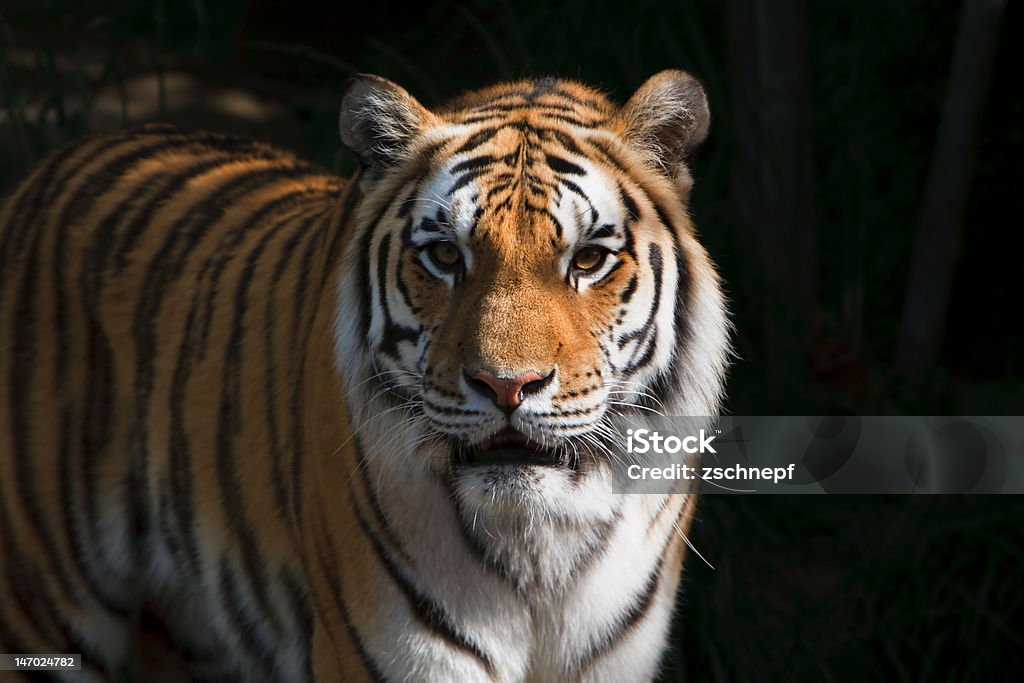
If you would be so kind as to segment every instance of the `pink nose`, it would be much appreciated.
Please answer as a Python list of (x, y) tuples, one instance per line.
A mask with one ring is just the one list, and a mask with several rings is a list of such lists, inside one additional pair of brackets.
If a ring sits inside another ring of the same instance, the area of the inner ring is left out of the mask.
[(492, 400), (498, 408), (511, 412), (518, 408), (525, 396), (537, 392), (545, 387), (553, 375), (553, 371), (546, 376), (534, 371), (528, 371), (514, 377), (509, 378), (499, 377), (486, 370), (481, 370), (468, 377), (470, 383)]

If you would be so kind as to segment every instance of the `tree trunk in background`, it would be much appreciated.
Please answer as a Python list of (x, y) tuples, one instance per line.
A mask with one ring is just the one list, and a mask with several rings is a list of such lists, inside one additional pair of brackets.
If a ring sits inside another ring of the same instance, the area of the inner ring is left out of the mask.
[(936, 363), (941, 349), (949, 297), (958, 253), (963, 218), (972, 178), (972, 160), (980, 114), (991, 77), (1001, 15), (1006, 0), (964, 0), (953, 61), (923, 202), (923, 208), (915, 239), (896, 361), (896, 369), (916, 382), (923, 379)]
[(733, 197), (741, 230), (740, 240), (753, 242), (760, 278), (757, 290), (747, 292), (763, 310), (762, 347), (754, 356), (763, 363), (769, 380), (786, 380), (786, 374), (806, 367), (807, 354), (817, 325), (817, 242), (815, 234), (812, 132), (805, 10), (803, 0), (728, 0), (727, 17), (732, 127), (735, 135), (736, 159), (733, 169)]

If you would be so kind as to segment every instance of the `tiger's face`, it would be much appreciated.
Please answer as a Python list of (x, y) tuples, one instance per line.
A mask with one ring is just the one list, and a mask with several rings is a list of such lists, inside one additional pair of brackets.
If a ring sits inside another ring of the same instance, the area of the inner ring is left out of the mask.
[(423, 411), (436, 431), (451, 437), (463, 462), (496, 462), (520, 458), (575, 467), (596, 445), (585, 438), (599, 427), (613, 396), (631, 396), (652, 375), (642, 370), (656, 359), (641, 357), (656, 344), (658, 314), (671, 316), (672, 306), (654, 306), (655, 269), (662, 268), (660, 253), (671, 253), (671, 237), (643, 229), (625, 206), (612, 176), (597, 165), (572, 156), (556, 142), (546, 145), (515, 129), (507, 129), (472, 154), (495, 159), (485, 172), (466, 171), (466, 161), (458, 157), (444, 164), (428, 182), (412, 213), (406, 247), (398, 257), (397, 279), (408, 283), (408, 305), (424, 335), (415, 362), (420, 362)]
[(426, 467), (453, 480), (458, 496), (472, 506), (558, 506), (564, 510), (566, 494), (606, 481), (611, 456), (609, 416), (620, 413), (712, 414), (718, 407), (727, 346), (724, 308), (713, 268), (693, 235), (685, 207), (690, 181), (683, 158), (705, 135), (708, 111), (700, 85), (681, 72), (666, 72), (652, 79), (621, 109), (579, 84), (560, 81), (527, 81), (473, 94), (437, 113), (429, 112), (393, 83), (373, 78), (355, 82), (342, 106), (342, 136), (364, 161), (363, 197), (348, 255), (351, 265), (343, 283), (338, 352), (351, 393), (366, 407), (355, 422), (372, 421), (381, 410), (409, 413), (409, 435)]

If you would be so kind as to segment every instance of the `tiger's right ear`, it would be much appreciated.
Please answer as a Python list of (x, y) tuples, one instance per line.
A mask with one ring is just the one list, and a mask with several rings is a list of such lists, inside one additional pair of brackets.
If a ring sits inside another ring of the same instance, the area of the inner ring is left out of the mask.
[(342, 142), (359, 157), (364, 166), (371, 168), (392, 165), (404, 159), (414, 138), (436, 122), (437, 118), (404, 89), (391, 81), (375, 75), (361, 74), (350, 79), (342, 99), (339, 121), (339, 128)]
[(685, 159), (707, 136), (710, 119), (706, 94), (697, 79), (685, 72), (677, 70), (665, 70), (653, 76), (641, 86), (619, 112), (616, 118), (623, 138), (644, 155), (649, 163), (665, 170), (670, 176), (677, 177), (684, 168)]

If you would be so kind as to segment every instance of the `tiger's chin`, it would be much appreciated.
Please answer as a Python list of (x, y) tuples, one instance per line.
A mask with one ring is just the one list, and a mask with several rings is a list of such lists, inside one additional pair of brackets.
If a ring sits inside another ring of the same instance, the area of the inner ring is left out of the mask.
[(476, 444), (454, 443), (449, 448), (449, 469), (453, 491), (464, 514), (509, 522), (540, 519), (585, 522), (607, 514), (611, 492), (609, 464), (585, 450), (566, 441), (552, 445), (541, 444), (512, 429), (506, 429)]

